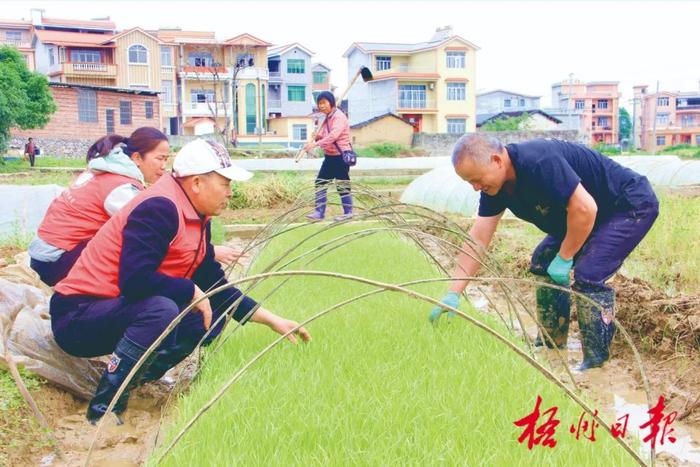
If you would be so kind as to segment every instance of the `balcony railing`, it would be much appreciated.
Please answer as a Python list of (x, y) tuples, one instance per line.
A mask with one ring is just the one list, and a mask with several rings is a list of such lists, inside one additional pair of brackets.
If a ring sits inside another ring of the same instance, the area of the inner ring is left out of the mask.
[(268, 110), (278, 110), (282, 108), (282, 103), (281, 99), (268, 99)]
[(269, 78), (270, 80), (275, 79), (281, 79), (281, 72), (279, 71), (270, 71), (269, 74)]
[(414, 66), (406, 64), (399, 64), (397, 65), (392, 65), (392, 67), (388, 69), (384, 69), (380, 70), (375, 68), (374, 72), (377, 73), (436, 73), (436, 69), (433, 67), (428, 67)]
[[(239, 69), (236, 75), (236, 79), (260, 79), (267, 80), (269, 75), (267, 69), (258, 67), (244, 67)], [(233, 67), (230, 72), (233, 76)]]
[(215, 113), (219, 116), (223, 116), (225, 108), (229, 104), (222, 102), (188, 102), (183, 104), (184, 113), (187, 115), (198, 115), (211, 116)]
[(62, 70), (65, 74), (88, 75), (95, 75), (111, 77), (116, 77), (116, 65), (112, 64), (98, 63), (63, 63), (61, 66)]
[(398, 106), (401, 109), (432, 109), (436, 108), (436, 101), (433, 99), (399, 99)]
[(19, 48), (29, 48), (31, 47), (30, 43), (23, 40), (3, 39), (1, 41), (0, 39), (0, 44), (11, 46)]

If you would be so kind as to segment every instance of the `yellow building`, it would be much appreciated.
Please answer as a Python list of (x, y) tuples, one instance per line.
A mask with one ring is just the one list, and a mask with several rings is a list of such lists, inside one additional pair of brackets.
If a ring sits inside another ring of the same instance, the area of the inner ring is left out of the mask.
[(252, 135), (266, 128), (265, 110), (268, 75), (266, 64), (268, 43), (248, 34), (243, 34), (224, 41), (217, 40), (213, 32), (162, 29), (157, 32), (157, 36), (172, 54), (177, 78), (174, 82), (172, 102), (177, 102), (178, 116), (177, 126), (173, 123), (169, 132), (187, 135), (200, 135), (227, 130), (232, 139), (235, 134)]
[(375, 80), (365, 83), (359, 82), (348, 92), (348, 109), (351, 124), (356, 124), (387, 113), (394, 113), (412, 124), (415, 132), (436, 133), (461, 133), (475, 131), (476, 118), (475, 75), (477, 46), (453, 33), (451, 27), (439, 28), (429, 41), (413, 44), (355, 42), (351, 45), (344, 55), (348, 60), (349, 80), (363, 66), (371, 68)]

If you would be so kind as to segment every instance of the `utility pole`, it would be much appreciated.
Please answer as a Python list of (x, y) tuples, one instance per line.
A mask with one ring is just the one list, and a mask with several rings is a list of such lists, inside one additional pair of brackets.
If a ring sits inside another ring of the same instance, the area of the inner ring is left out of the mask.
[(653, 124), (653, 129), (652, 136), (653, 146), (652, 155), (656, 154), (657, 145), (656, 134), (657, 116), (657, 112), (659, 93), (659, 82), (657, 79), (656, 92), (654, 101)]

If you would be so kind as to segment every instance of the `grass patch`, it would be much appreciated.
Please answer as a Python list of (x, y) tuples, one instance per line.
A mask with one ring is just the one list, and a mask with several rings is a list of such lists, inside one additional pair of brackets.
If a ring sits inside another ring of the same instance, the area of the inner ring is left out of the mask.
[(269, 175), (263, 174), (257, 174), (251, 181), (233, 185), (232, 189), (233, 193), (229, 203), (229, 208), (233, 209), (242, 208), (272, 208), (282, 204), (290, 204), (295, 201), (298, 196), (304, 189), (308, 188), (307, 182), (301, 176), (282, 173)]
[[(287, 343), (272, 351), (241, 378), (212, 409), (199, 420), (162, 465), (632, 465), (631, 460), (607, 433), (599, 433), (596, 442), (578, 441), (568, 432), (569, 425), (577, 421), (581, 411), (550, 383), (492, 337), (460, 320), (434, 329), (426, 320), (430, 306), (389, 292), (353, 304), (309, 326), (315, 341), (295, 347)], [(321, 258), (309, 268), (347, 273), (394, 283), (439, 275), (413, 245), (387, 234), (367, 237)], [(182, 395), (165, 438), (174, 434), (242, 364), (276, 336), (267, 329), (251, 323), (227, 341), (219, 353), (209, 356), (203, 372), (188, 392)], [(363, 285), (324, 278), (294, 278), (265, 305), (283, 315), (300, 320), (335, 303), (372, 288)], [(538, 394), (543, 395), (543, 409), (559, 406), (557, 418), (562, 420), (555, 436), (558, 443), (555, 449), (536, 447), (531, 451), (515, 441), (522, 431), (512, 423), (531, 412)], [(254, 267), (257, 271), (312, 230), (314, 226), (283, 235), (268, 245)], [(441, 297), (445, 284), (416, 286), (420, 292)], [(251, 295), (259, 299), (281, 281), (268, 281)], [(330, 239), (332, 235), (326, 232), (303, 249)], [(342, 227), (333, 234), (347, 233), (350, 227)]]
[(361, 157), (372, 157), (377, 158), (381, 157), (385, 158), (400, 157), (426, 156), (427, 152), (421, 148), (410, 148), (397, 143), (387, 142), (382, 143), (372, 144), (367, 147), (359, 147), (355, 148), (355, 152)]
[(676, 155), (683, 158), (700, 159), (700, 147), (686, 144), (682, 144), (680, 145), (676, 145), (665, 148), (659, 153), (663, 154), (667, 154)]

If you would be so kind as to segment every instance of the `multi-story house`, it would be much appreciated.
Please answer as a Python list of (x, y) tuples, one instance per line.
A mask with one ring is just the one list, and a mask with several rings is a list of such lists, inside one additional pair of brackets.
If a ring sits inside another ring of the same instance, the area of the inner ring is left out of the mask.
[[(230, 138), (257, 134), (266, 130), (266, 90), (268, 79), (266, 64), (268, 43), (248, 34), (243, 34), (224, 41), (218, 40), (213, 32), (187, 31), (176, 29), (160, 29), (156, 35), (163, 43), (161, 51), (173, 55), (173, 63), (177, 72), (176, 82), (163, 82), (162, 100), (177, 108), (177, 122), (171, 117), (171, 133), (189, 135), (208, 134), (228, 128), (231, 133)], [(166, 88), (174, 90), (172, 96), (165, 92)]]
[(0, 20), (0, 46), (10, 46), (16, 48), (21, 54), (30, 70), (35, 70), (34, 54), (34, 50), (31, 44), (32, 40), (32, 25), (30, 21), (14, 20)]
[(542, 109), (547, 113), (563, 121), (562, 129), (577, 129), (590, 144), (617, 144), (619, 137), (619, 100), (618, 81), (606, 81), (586, 82), (570, 79), (552, 85), (552, 109)]
[(649, 151), (675, 145), (700, 145), (700, 92), (673, 92), (661, 91), (657, 93), (648, 93), (646, 85), (634, 87), (634, 107), (633, 114), (636, 118), (634, 124), (634, 139), (637, 148), (642, 148)]
[(480, 49), (470, 42), (454, 34), (451, 27), (437, 29), (435, 35), (427, 42), (408, 44), (354, 42), (343, 55), (348, 61), (348, 76), (350, 80), (362, 66), (369, 67), (375, 78), (366, 84), (359, 80), (348, 93), (348, 110), (351, 124), (356, 124), (387, 113), (398, 115), (412, 124), (416, 132), (437, 133), (461, 133), (474, 131), (476, 122), (475, 75), (476, 51)]
[(482, 93), (476, 95), (477, 121), (477, 125), (497, 114), (504, 112), (521, 112), (540, 109), (540, 96), (536, 96), (521, 94), (500, 89)]
[(313, 77), (312, 90), (313, 101), (315, 105), (316, 97), (323, 91), (333, 91), (333, 86), (331, 85), (330, 76), (331, 68), (321, 63), (314, 63), (312, 66), (312, 73)]
[(270, 75), (269, 101), (268, 114), (277, 117), (284, 117), (307, 116), (312, 112), (313, 104), (312, 83), (313, 79), (311, 59), (314, 53), (297, 42), (288, 45), (273, 47), (268, 50), (268, 59), (267, 64)]

